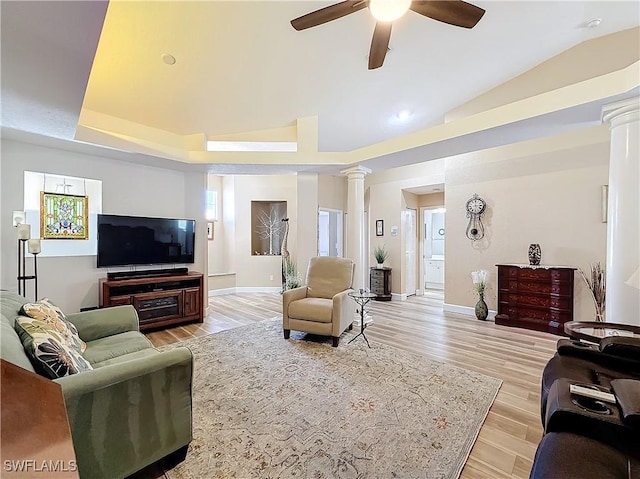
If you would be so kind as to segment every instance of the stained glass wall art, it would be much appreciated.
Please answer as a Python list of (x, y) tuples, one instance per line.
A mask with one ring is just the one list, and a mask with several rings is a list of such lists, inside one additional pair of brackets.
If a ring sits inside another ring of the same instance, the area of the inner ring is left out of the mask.
[(41, 191), (40, 219), (40, 230), (42, 239), (77, 239), (84, 240), (88, 239), (88, 196), (82, 196), (52, 193), (48, 193)]

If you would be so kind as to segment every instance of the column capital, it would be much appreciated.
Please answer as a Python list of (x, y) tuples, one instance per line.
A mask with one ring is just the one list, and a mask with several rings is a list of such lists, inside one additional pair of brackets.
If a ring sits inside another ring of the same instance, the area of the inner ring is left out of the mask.
[(347, 176), (348, 178), (357, 177), (364, 178), (365, 175), (372, 173), (371, 169), (359, 165), (357, 166), (351, 167), (341, 171), (340, 173)]
[(602, 106), (602, 119), (603, 123), (609, 123), (612, 127), (631, 122), (640, 120), (640, 97), (635, 97)]

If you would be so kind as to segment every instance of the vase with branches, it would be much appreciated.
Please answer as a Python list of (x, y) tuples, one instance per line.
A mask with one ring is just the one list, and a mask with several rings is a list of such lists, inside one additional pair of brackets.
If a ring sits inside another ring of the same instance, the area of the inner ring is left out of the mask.
[(488, 271), (484, 270), (478, 270), (471, 273), (474, 291), (479, 295), (479, 299), (475, 306), (474, 311), (478, 320), (486, 320), (488, 316), (488, 307), (484, 299), (484, 295), (488, 280)]
[(596, 321), (605, 321), (606, 279), (605, 270), (601, 265), (599, 261), (595, 263), (590, 265), (590, 270), (588, 276), (583, 269), (579, 269), (579, 270), (582, 277), (589, 290), (595, 306), (595, 317)]

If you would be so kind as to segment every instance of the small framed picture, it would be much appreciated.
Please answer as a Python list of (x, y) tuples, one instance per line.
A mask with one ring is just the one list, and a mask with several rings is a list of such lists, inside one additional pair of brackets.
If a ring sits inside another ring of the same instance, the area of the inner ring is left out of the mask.
[(214, 223), (212, 222), (207, 222), (207, 236), (209, 240), (213, 240), (214, 238)]
[(376, 236), (382, 236), (384, 235), (384, 231), (383, 220), (376, 220)]

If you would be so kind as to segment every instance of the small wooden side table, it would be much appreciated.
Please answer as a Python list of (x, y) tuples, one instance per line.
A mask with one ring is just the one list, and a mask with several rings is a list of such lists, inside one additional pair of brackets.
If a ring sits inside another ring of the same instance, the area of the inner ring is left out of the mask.
[(0, 475), (4, 478), (32, 478), (36, 477), (61, 479), (79, 478), (76, 460), (67, 413), (61, 386), (54, 382), (1, 359), (1, 426), (0, 443), (2, 467)]
[(392, 269), (388, 267), (376, 268), (378, 267), (370, 267), (370, 291), (376, 294), (375, 300), (380, 301), (391, 301), (392, 297), (391, 290), (391, 275)]

